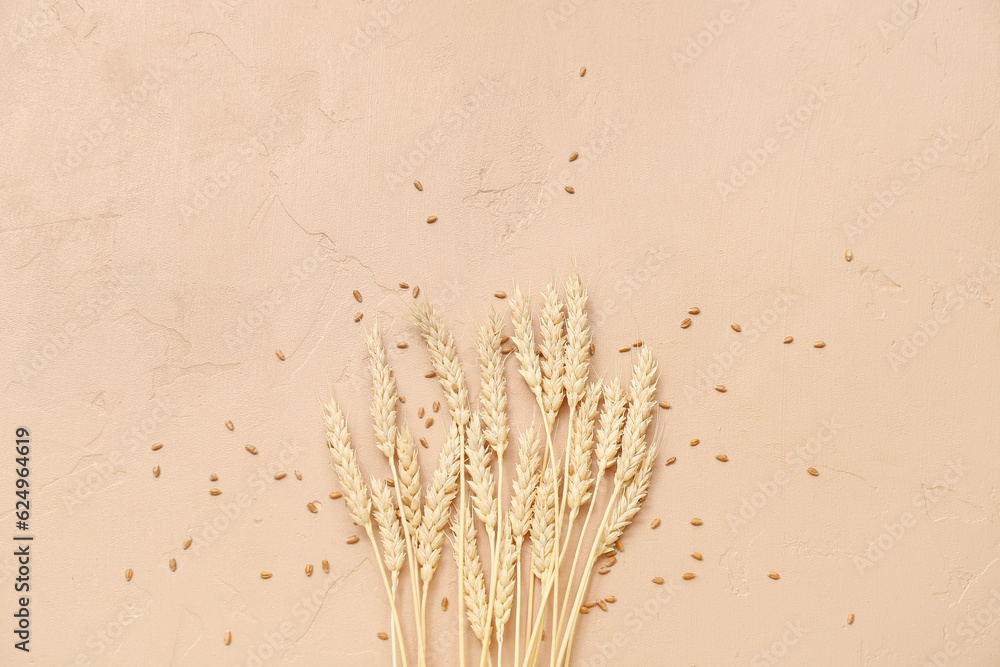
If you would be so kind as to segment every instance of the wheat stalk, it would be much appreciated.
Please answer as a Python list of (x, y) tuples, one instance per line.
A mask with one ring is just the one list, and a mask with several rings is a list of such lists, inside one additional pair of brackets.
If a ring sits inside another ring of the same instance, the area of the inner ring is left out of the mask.
[[(392, 492), (386, 483), (373, 477), (371, 481), (372, 497), (375, 521), (379, 528), (383, 551), (383, 560), (385, 567), (389, 570), (391, 579), (391, 600), (396, 601), (398, 583), (404, 560), (406, 547), (404, 540), (403, 533)], [(393, 645), (392, 656), (393, 666), (397, 664), (395, 645)], [(389, 627), (393, 640), (396, 634), (394, 625)]]
[[(376, 445), (386, 458), (392, 473), (397, 504), (405, 511), (406, 530), (404, 536), (405, 551), (409, 558), (411, 592), (415, 611), (419, 609), (420, 597), (412, 533), (414, 521), (419, 522), (419, 477), (415, 450), (408, 433), (403, 438), (398, 428), (396, 408), (398, 399), (395, 379), (387, 359), (377, 324), (369, 330), (366, 340), (373, 388), (373, 400), (371, 409), (372, 421), (376, 438)], [(418, 662), (422, 663), (424, 634), (421, 629), (419, 614), (414, 614), (417, 618)], [(405, 466), (396, 458), (402, 447), (408, 447)], [(401, 465), (406, 477), (404, 482), (396, 463)], [(413, 494), (414, 484), (418, 493)]]
[(346, 420), (332, 396), (325, 409), (324, 418), (327, 435), (327, 443), (350, 515), (355, 524), (364, 529), (376, 553), (376, 561), (390, 604), (390, 608), (398, 642), (403, 667), (408, 664), (395, 597), (382, 560), (378, 556), (378, 545), (374, 536), (371, 518), (372, 502), (362, 476), (346, 424)]
[[(605, 539), (616, 530), (620, 533), (634, 515), (645, 496), (645, 488), (638, 496), (634, 490), (640, 487), (644, 479), (647, 488), (657, 445), (647, 446), (645, 437), (655, 403), (653, 399), (656, 384), (657, 364), (648, 348), (642, 348), (634, 367), (630, 385), (631, 407), (627, 413), (623, 430), (621, 448), (616, 459), (615, 485), (586, 563), (572, 608), (579, 608), (594, 564), (599, 555), (605, 551)], [(562, 664), (577, 621), (577, 616), (573, 614), (563, 634), (555, 663)], [(623, 507), (618, 495), (630, 498)]]
[[(452, 419), (458, 426), (459, 476), (458, 485), (460, 506), (465, 507), (465, 461), (466, 455), (465, 428), (471, 416), (468, 392), (464, 372), (459, 362), (457, 351), (452, 334), (446, 329), (428, 302), (417, 302), (413, 308), (413, 318), (426, 343), (431, 361), (443, 389)], [(464, 540), (458, 540), (459, 632), (460, 666), (465, 667), (465, 644), (463, 615), (465, 606), (465, 582), (464, 569), (466, 561), (464, 554)], [(460, 514), (460, 524), (465, 524), (465, 512)], [(459, 525), (464, 534), (466, 526)]]
[[(488, 606), (484, 574), (478, 550), (478, 539), (470, 507), (467, 505), (458, 511), (459, 517), (464, 516), (464, 521), (460, 521), (458, 517), (452, 522), (453, 540), (455, 544), (454, 552), (457, 560), (460, 553), (465, 562), (461, 570), (465, 579), (464, 595), (468, 621), (474, 635), (485, 645), (488, 640), (489, 625)], [(464, 550), (457, 549), (457, 544), (464, 544)], [(458, 531), (462, 530), (464, 525), (464, 534)]]
[(499, 557), (496, 591), (493, 605), (494, 621), (497, 643), (497, 666), (502, 667), (503, 663), (503, 651), (504, 631), (509, 619), (514, 599), (516, 580), (515, 572), (520, 550), (518, 543), (513, 537), (510, 522), (505, 520), (501, 525), (501, 538), (498, 542)]
[[(391, 465), (392, 483), (372, 477), (370, 493), (351, 443), (344, 416), (333, 399), (323, 408), (327, 442), (352, 521), (363, 528), (372, 544), (392, 613), (393, 665), (399, 653), (404, 667), (408, 659), (395, 595), (408, 555), (420, 667), (427, 664), (427, 600), (429, 588), (440, 562), (445, 534), (450, 524), (458, 581), (460, 664), (464, 665), (466, 622), (481, 645), (480, 666), (492, 665), (491, 644), (495, 633), (498, 665), (503, 666), (505, 628), (514, 612), (514, 664), (535, 667), (551, 603), (552, 665), (568, 666), (582, 601), (598, 556), (609, 551), (635, 517), (647, 495), (660, 442), (646, 442), (653, 411), (657, 365), (648, 347), (639, 349), (626, 397), (617, 377), (605, 384), (588, 382), (592, 346), (586, 308), (588, 296), (575, 272), (565, 284), (565, 299), (551, 283), (542, 294), (537, 350), (529, 302), (516, 285), (509, 301), (518, 371), (539, 407), (545, 432), (544, 448), (536, 426), (528, 427), (518, 438), (518, 459), (510, 486), (509, 506), (505, 508), (504, 455), (509, 445), (508, 396), (501, 339), (503, 320), (491, 307), (476, 342), (482, 379), (477, 411), (473, 411), (455, 340), (427, 302), (414, 305), (413, 315), (442, 388), (451, 420), (437, 467), (422, 486), (416, 447), (409, 431), (398, 422), (396, 384), (377, 326), (366, 336), (373, 390), (371, 414), (376, 446)], [(614, 466), (613, 485), (585, 559), (580, 558), (604, 479)], [(567, 580), (561, 576), (577, 520), (587, 505)], [(522, 548), (526, 538), (530, 540), (528, 586), (522, 591)], [(567, 417), (566, 439), (557, 449), (554, 435), (564, 405)], [(482, 523), (489, 546), (489, 564), (480, 557), (478, 523)], [(520, 650), (522, 602), (527, 592), (524, 651)], [(534, 605), (536, 576), (540, 582), (540, 604)]]
[[(592, 498), (597, 499), (607, 469), (613, 465), (619, 449), (626, 417), (627, 402), (619, 378), (615, 377), (603, 387), (604, 408), (601, 414), (594, 453), (597, 460), (597, 476)], [(582, 526), (572, 560), (572, 565), (567, 581), (568, 585), (564, 596), (557, 630), (563, 627), (566, 616), (570, 611), (568, 603), (580, 558), (580, 554), (596, 503), (591, 501)]]
[[(520, 597), (521, 585), (521, 552), (523, 541), (530, 528), (536, 494), (540, 478), (539, 468), (540, 464), (540, 443), (536, 429), (531, 425), (519, 438), (519, 454), (512, 486), (511, 500), (508, 515), (511, 532), (516, 546), (516, 589)], [(521, 602), (519, 597), (515, 614), (515, 639), (514, 654), (516, 663), (520, 655)]]

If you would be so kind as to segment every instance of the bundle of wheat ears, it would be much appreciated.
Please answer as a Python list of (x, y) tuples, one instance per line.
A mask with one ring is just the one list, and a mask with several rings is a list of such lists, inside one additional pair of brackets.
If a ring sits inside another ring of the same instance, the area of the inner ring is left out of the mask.
[[(586, 309), (587, 295), (577, 274), (568, 279), (563, 296), (551, 283), (543, 293), (537, 336), (528, 300), (517, 287), (509, 299), (513, 349), (503, 347), (503, 317), (491, 309), (477, 337), (482, 385), (477, 406), (473, 406), (453, 337), (427, 302), (416, 303), (413, 314), (445, 396), (451, 422), (436, 470), (422, 484), (413, 437), (397, 418), (397, 387), (376, 325), (366, 336), (374, 393), (371, 411), (376, 443), (392, 469), (392, 483), (373, 478), (366, 484), (342, 411), (333, 397), (324, 408), (328, 444), (350, 516), (370, 539), (391, 609), (392, 663), (428, 665), (428, 589), (441, 560), (445, 535), (449, 530), (457, 566), (458, 664), (467, 665), (466, 622), (480, 645), (474, 651), (480, 665), (568, 665), (590, 578), (597, 559), (621, 546), (620, 536), (636, 515), (647, 493), (659, 444), (647, 435), (655, 403), (657, 365), (648, 348), (638, 347), (627, 394), (619, 380), (590, 380), (591, 338)], [(509, 495), (504, 493), (503, 465), (509, 444), (505, 358), (511, 350), (538, 409), (531, 426), (517, 436), (517, 461)], [(401, 609), (413, 609), (410, 638), (402, 631)], [(409, 578), (411, 602), (399, 590), (399, 581)], [(556, 443), (557, 427), (563, 418), (565, 438)]]

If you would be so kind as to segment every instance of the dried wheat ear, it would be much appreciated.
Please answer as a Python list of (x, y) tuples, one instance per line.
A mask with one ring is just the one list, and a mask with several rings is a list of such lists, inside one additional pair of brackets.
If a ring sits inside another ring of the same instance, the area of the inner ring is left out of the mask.
[[(508, 316), (490, 307), (476, 337), (481, 392), (472, 401), (454, 337), (428, 302), (415, 301), (412, 316), (433, 368), (425, 377), (438, 379), (437, 395), (432, 397), (435, 412), (442, 401), (447, 408), (447, 434), (437, 454), (436, 466), (422, 476), (418, 450), (397, 408), (403, 403), (377, 326), (368, 330), (366, 341), (373, 390), (370, 411), (375, 444), (385, 462), (366, 456), (366, 465), (388, 466), (392, 475), (364, 475), (341, 408), (333, 397), (323, 409), (327, 441), (349, 517), (368, 537), (389, 604), (391, 648), (393, 664), (428, 666), (428, 594), (449, 535), (457, 571), (456, 586), (458, 637), (459, 665), (473, 660), (466, 646), (466, 630), (476, 639), (480, 666), (507, 663), (532, 667), (537, 664), (569, 665), (579, 619), (595, 604), (606, 611), (612, 595), (591, 604), (583, 600), (600, 557), (623, 548), (621, 539), (647, 496), (660, 443), (649, 432), (656, 403), (657, 363), (648, 345), (635, 344), (631, 376), (625, 384), (615, 376), (602, 381), (591, 377), (590, 361), (594, 351), (587, 311), (588, 293), (575, 273), (561, 288), (550, 283), (542, 293), (537, 310), (518, 286), (493, 296), (508, 301)], [(508, 394), (522, 388), (508, 386), (504, 367), (510, 352), (536, 412), (519, 421), (532, 424), (519, 434), (510, 433)], [(504, 479), (504, 461), (514, 455), (512, 479)], [(607, 572), (617, 559), (612, 554), (598, 571)], [(423, 448), (433, 448), (426, 438), (418, 438)], [(516, 452), (507, 453), (513, 438)]]

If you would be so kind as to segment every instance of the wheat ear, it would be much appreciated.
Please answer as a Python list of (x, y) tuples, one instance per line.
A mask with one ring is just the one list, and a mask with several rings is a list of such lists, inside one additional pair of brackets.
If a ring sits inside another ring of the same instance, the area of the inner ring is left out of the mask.
[[(392, 492), (385, 482), (371, 477), (372, 498), (374, 510), (373, 514), (381, 537), (383, 553), (383, 562), (390, 573), (391, 581), (391, 599), (396, 600), (399, 579), (405, 557), (405, 545), (403, 533)], [(393, 666), (397, 663), (395, 646), (393, 646)], [(391, 625), (391, 634), (395, 637), (395, 625)]]
[(515, 614), (515, 634), (514, 659), (516, 664), (519, 658), (522, 597), (521, 580), (521, 552), (523, 541), (530, 528), (536, 491), (539, 485), (540, 443), (536, 429), (532, 425), (520, 436), (518, 462), (516, 466), (508, 515), (511, 531), (516, 547), (516, 589), (518, 598)]
[(597, 461), (597, 478), (589, 507), (580, 532), (572, 560), (572, 565), (567, 581), (567, 587), (562, 603), (562, 609), (558, 625), (561, 629), (570, 610), (568, 605), (573, 586), (582, 548), (590, 523), (606, 470), (612, 466), (619, 450), (626, 417), (627, 402), (619, 378), (615, 377), (603, 387), (604, 406), (599, 423), (594, 454)]
[[(426, 633), (426, 618), (427, 598), (429, 587), (440, 561), (446, 528), (449, 522), (451, 507), (458, 491), (459, 472), (461, 467), (459, 425), (452, 421), (444, 448), (439, 456), (439, 464), (433, 473), (424, 497), (424, 502), (421, 514), (421, 523), (417, 529), (416, 554), (422, 585), (422, 595), (420, 609), (422, 628)], [(426, 650), (426, 637), (423, 645)]]
[[(418, 648), (418, 662), (422, 663), (424, 634), (421, 629), (421, 619), (419, 611), (420, 599), (416, 562), (412, 537), (413, 513), (414, 507), (419, 507), (419, 498), (413, 498), (410, 492), (415, 482), (419, 493), (419, 479), (415, 479), (411, 474), (416, 468), (416, 458), (412, 440), (410, 440), (406, 472), (407, 477), (404, 484), (396, 466), (403, 463), (396, 458), (403, 440), (397, 426), (396, 404), (398, 399), (395, 379), (387, 358), (378, 327), (374, 326), (369, 330), (366, 340), (373, 387), (373, 400), (371, 409), (372, 421), (376, 438), (376, 445), (386, 458), (392, 473), (397, 505), (412, 516), (405, 516), (407, 528), (403, 535), (406, 554), (409, 560), (411, 591), (415, 613)], [(408, 495), (405, 503), (403, 493)]]
[(324, 417), (328, 445), (349, 513), (355, 524), (364, 529), (372, 545), (376, 555), (375, 559), (389, 600), (392, 617), (396, 630), (398, 643), (403, 667), (408, 665), (398, 613), (390, 583), (382, 560), (379, 556), (379, 548), (374, 535), (371, 518), (372, 502), (364, 482), (351, 441), (345, 418), (332, 396), (329, 403), (325, 406)]
[[(482, 429), (480, 412), (473, 415), (467, 430), (468, 450), (468, 462), (467, 469), (472, 497), (472, 506), (476, 516), (484, 525), (489, 543), (490, 562), (493, 563), (496, 550), (495, 530), (498, 518), (496, 486), (491, 463), (491, 451), (486, 442)], [(488, 598), (484, 612), (486, 620), (485, 634), (481, 638), (483, 643), (479, 664), (484, 664), (489, 653), (489, 644), (491, 636), (492, 613)]]
[[(497, 519), (501, 511), (501, 502), (503, 487), (504, 455), (508, 446), (509, 432), (507, 408), (506, 381), (504, 377), (504, 361), (501, 349), (502, 319), (492, 307), (488, 314), (486, 323), (481, 327), (477, 344), (481, 370), (480, 410), (483, 424), (483, 437), (496, 457), (496, 489), (493, 505), (492, 523), (485, 521), (490, 545), (491, 560), (489, 592), (489, 615), (492, 619), (500, 569), (501, 535), (503, 523)], [(481, 665), (485, 664), (488, 655), (485, 651), (481, 656)]]
[[(653, 448), (647, 446), (645, 437), (655, 403), (653, 399), (656, 386), (657, 364), (648, 348), (642, 348), (634, 367), (630, 386), (631, 406), (626, 415), (621, 448), (616, 460), (615, 485), (586, 563), (572, 608), (579, 608), (597, 557), (602, 552), (609, 522), (618, 519), (612, 515), (618, 506), (619, 496), (627, 489), (646, 464), (651, 465), (649, 450)], [(571, 615), (568, 626), (563, 634), (556, 663), (561, 664), (577, 620), (577, 615)]]
[(529, 389), (539, 402), (541, 401), (542, 381), (542, 372), (536, 349), (534, 333), (529, 303), (517, 285), (509, 299), (511, 317), (514, 333), (512, 339), (515, 345), (515, 355), (519, 363), (519, 372)]
[(497, 667), (503, 667), (503, 651), (504, 631), (509, 619), (514, 600), (515, 586), (515, 573), (517, 562), (519, 558), (519, 547), (512, 535), (510, 521), (501, 521), (501, 538), (498, 543), (499, 556), (496, 592), (493, 607), (494, 618), (497, 640)]
[[(465, 514), (465, 520), (460, 522), (457, 516), (452, 522), (453, 540), (456, 547), (454, 551), (457, 560), (460, 552), (456, 545), (464, 542), (465, 548), (461, 552), (465, 561), (462, 570), (465, 581), (465, 603), (468, 621), (473, 633), (484, 645), (487, 641), (490, 630), (485, 580), (478, 548), (478, 539), (471, 508), (467, 505), (458, 511), (459, 517)], [(461, 529), (460, 523), (464, 525), (464, 534), (458, 533)]]
[[(458, 426), (459, 476), (458, 484), (460, 508), (465, 506), (465, 465), (466, 455), (465, 428), (470, 418), (469, 396), (464, 372), (458, 360), (458, 355), (452, 334), (447, 330), (428, 302), (418, 302), (413, 308), (414, 319), (426, 343), (431, 361), (443, 389), (452, 419)], [(460, 667), (465, 667), (464, 610), (465, 606), (464, 541), (458, 540), (459, 632)], [(465, 524), (465, 512), (460, 514), (460, 524)], [(461, 525), (463, 534), (466, 526)]]
[[(645, 452), (643, 462), (615, 505), (600, 541), (601, 547), (599, 555), (614, 550), (616, 542), (638, 512), (647, 496), (653, 469), (659, 450), (659, 441), (655, 436)], [(564, 635), (565, 651), (565, 665), (569, 664), (576, 628), (576, 624), (579, 615), (573, 615)], [(582, 584), (581, 601), (586, 589), (586, 579)]]

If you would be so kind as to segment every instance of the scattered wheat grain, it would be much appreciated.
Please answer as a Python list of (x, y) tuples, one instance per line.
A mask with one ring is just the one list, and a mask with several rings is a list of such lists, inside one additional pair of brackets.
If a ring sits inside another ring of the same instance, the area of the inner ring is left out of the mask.
[(224, 636), (224, 642), (227, 646), (231, 644), (232, 637), (231, 632), (226, 632)]
[(701, 526), (703, 523), (702, 519), (696, 517), (691, 520), (691, 524), (695, 526)]
[(659, 585), (661, 585), (664, 583), (664, 579), (661, 577), (657, 576), (657, 577), (652, 578), (652, 583)]
[(354, 290), (353, 293), (354, 298), (357, 302), (361, 303), (363, 301), (361, 293), (358, 290)]
[(792, 336), (788, 336), (783, 339), (783, 343), (785, 344), (789, 344), (793, 342), (793, 338)]
[(271, 573), (267, 571), (263, 571), (260, 575), (261, 578), (267, 580), (265, 579), (269, 579), (273, 576), (272, 575)]
[(126, 569), (125, 574), (126, 581), (131, 581), (133, 574), (133, 570), (129, 568), (130, 569)]
[(305, 574), (308, 576), (312, 576), (313, 572), (313, 565), (311, 564), (307, 564), (305, 568)]
[(818, 341), (813, 344), (814, 349), (815, 348), (821, 348), (825, 347), (825, 342), (821, 341)]
[(715, 390), (721, 393), (725, 393), (727, 390), (725, 386), (723, 385), (716, 385)]
[(160, 474), (160, 467), (161, 466), (157, 465), (153, 467), (153, 474), (155, 478), (158, 478)]
[(177, 564), (175, 558), (170, 558), (169, 562), (169, 566), (171, 570), (172, 571), (176, 571)]
[(848, 615), (847, 620), (847, 621), (849, 625), (853, 624), (855, 617), (856, 616), (852, 613)]
[(574, 151), (574, 152), (571, 153), (569, 157), (569, 161), (571, 162), (575, 161), (579, 157), (578, 153)]
[(404, 282), (400, 282), (398, 286), (402, 289), (409, 289), (409, 287), (408, 283)]
[(324, 571), (324, 573), (329, 573), (330, 570), (328, 561), (324, 559), (321, 562), (322, 567)]
[(152, 451), (156, 451), (160, 450), (163, 446), (163, 444), (161, 443), (156, 443), (151, 447)]
[(186, 550), (190, 547), (193, 541), (192, 537), (188, 537), (185, 541), (183, 545), (183, 549)]
[(574, 194), (575, 192), (574, 188), (571, 186), (565, 186), (565, 191), (570, 194)]
[(348, 537), (346, 541), (347, 544), (351, 545), (355, 544), (359, 542), (359, 538), (357, 535), (353, 535), (349, 537)]
[(217, 496), (221, 494), (221, 490), (217, 488), (213, 488), (210, 490), (210, 494), (214, 496)]
[(815, 468), (810, 466), (807, 470), (808, 473), (813, 476), (817, 476), (819, 475), (819, 471)]
[(725, 454), (719, 454), (715, 457), (718, 461), (723, 462), (728, 462), (728, 456)]
[(691, 555), (693, 559), (700, 560), (698, 561), (703, 560), (703, 555), (699, 552), (693, 552)]
[(337, 491), (334, 491), (329, 494), (330, 498), (335, 500), (341, 498), (342, 496), (341, 492)]
[(676, 457), (671, 456), (673, 457), (668, 458), (665, 464), (665, 466), (669, 466), (676, 462)]
[(275, 480), (279, 480), (284, 478), (286, 477), (286, 473), (282, 471), (283, 472), (279, 472), (275, 473), (274, 478)]
[(293, 470), (293, 473), (297, 479), (297, 480), (301, 481), (303, 478), (301, 472), (296, 469), (297, 470)]
[(277, 351), (276, 349), (276, 355), (279, 359), (280, 360), (284, 361), (285, 357), (283, 353), (279, 348)]
[(244, 448), (250, 453), (254, 455), (258, 455), (258, 451), (255, 446), (249, 444)]
[(377, 635), (380, 640), (388, 640), (388, 635), (384, 632), (379, 631)]
[(853, 251), (849, 249), (845, 251), (845, 258), (847, 262), (851, 261), (853, 257)]
[(227, 420), (225, 424), (227, 428), (231, 431), (235, 430), (234, 429), (234, 425), (232, 421), (231, 420)]
[(604, 600), (600, 599), (598, 599), (596, 603), (599, 608), (603, 611), (607, 611), (608, 609), (607, 605)]
[(768, 575), (769, 578), (773, 580), (778, 580), (780, 577), (778, 573), (774, 572), (770, 572)]
[(363, 317), (363, 313), (359, 311), (354, 314), (354, 322), (356, 323), (360, 322)]
[(693, 315), (701, 313), (700, 312), (700, 308), (696, 307), (691, 307), (688, 311), (688, 313)]
[(685, 580), (690, 580), (696, 577), (694, 573), (687, 572), (689, 573), (683, 573), (682, 578)]
[(307, 507), (311, 513), (318, 513), (318, 509), (315, 503), (311, 502), (307, 503)]
[(651, 527), (652, 529), (656, 529), (661, 523), (660, 519), (658, 518), (654, 518), (651, 523)]
[(448, 599), (449, 598), (446, 597), (442, 598), (441, 605), (442, 611), (447, 611), (448, 605)]

